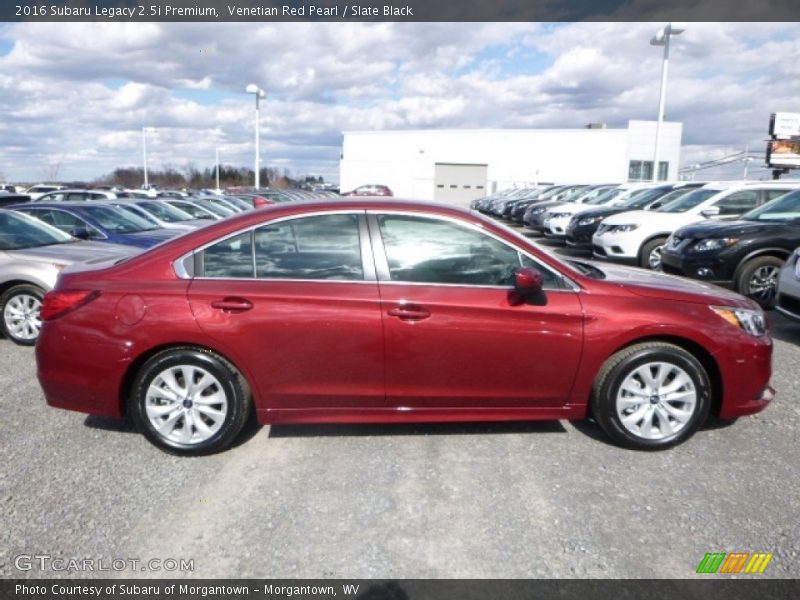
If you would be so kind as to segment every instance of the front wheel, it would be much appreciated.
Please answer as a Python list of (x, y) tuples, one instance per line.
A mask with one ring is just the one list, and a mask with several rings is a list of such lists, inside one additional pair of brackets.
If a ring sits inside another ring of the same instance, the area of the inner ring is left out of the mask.
[(658, 271), (661, 270), (661, 254), (663, 246), (666, 242), (666, 238), (656, 238), (643, 245), (640, 252), (639, 263), (641, 267)]
[(690, 437), (706, 419), (709, 411), (711, 391), (709, 377), (701, 363), (690, 352), (672, 344), (652, 342), (635, 345), (618, 352), (607, 361), (596, 378), (591, 401), (593, 414), (606, 433), (618, 444), (635, 449), (652, 450), (664, 449), (681, 443)]
[(771, 308), (775, 300), (778, 279), (780, 270), (784, 263), (782, 259), (771, 256), (761, 256), (748, 261), (742, 266), (736, 283), (737, 287), (737, 292), (754, 300), (763, 308)]
[(41, 288), (28, 284), (21, 284), (10, 288), (0, 296), (0, 311), (2, 311), (2, 326), (4, 334), (13, 342), (20, 345), (34, 345), (39, 335), (41, 327), (41, 319), (40, 314), (44, 292)]
[(131, 413), (134, 421), (147, 438), (157, 446), (172, 453), (188, 455), (202, 455), (223, 450), (231, 444), (241, 431), (247, 419), (250, 405), (249, 388), (241, 373), (228, 361), (209, 351), (196, 348), (182, 347), (164, 351), (149, 359), (140, 370), (133, 385)]

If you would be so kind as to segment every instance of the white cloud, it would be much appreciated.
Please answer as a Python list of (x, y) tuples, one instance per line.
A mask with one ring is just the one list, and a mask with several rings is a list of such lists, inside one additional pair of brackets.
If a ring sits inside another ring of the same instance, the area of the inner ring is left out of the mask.
[[(661, 49), (647, 44), (661, 23), (587, 23), (548, 25), (537, 23), (25, 23), (0, 25), (0, 39), (14, 45), (0, 60), (0, 168), (8, 178), (34, 180), (43, 166), (60, 160), (63, 178), (93, 179), (118, 166), (138, 165), (141, 160), (141, 127), (155, 127), (147, 156), (152, 167), (210, 164), (218, 147), (229, 164), (251, 165), (254, 117), (252, 96), (244, 93), (245, 84), (255, 82), (268, 91), (261, 113), (263, 160), (301, 173), (312, 171), (336, 180), (342, 130), (435, 127), (578, 127), (597, 121), (623, 127), (629, 119), (655, 119), (662, 61)], [(685, 33), (673, 39), (667, 100), (667, 117), (684, 122), (684, 164), (702, 162), (747, 146), (761, 153), (770, 111), (797, 111), (800, 81), (800, 26), (796, 23), (690, 23)]]

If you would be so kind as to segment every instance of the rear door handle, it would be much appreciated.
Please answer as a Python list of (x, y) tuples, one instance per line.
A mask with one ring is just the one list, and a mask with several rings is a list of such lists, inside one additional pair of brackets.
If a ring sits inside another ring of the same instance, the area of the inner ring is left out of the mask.
[(418, 305), (409, 304), (407, 305), (403, 305), (393, 308), (388, 311), (389, 315), (405, 321), (418, 321), (430, 317), (430, 311), (423, 307)]
[(238, 297), (227, 297), (220, 300), (215, 300), (211, 302), (211, 307), (222, 310), (223, 312), (234, 313), (244, 312), (253, 308), (253, 304), (249, 300)]

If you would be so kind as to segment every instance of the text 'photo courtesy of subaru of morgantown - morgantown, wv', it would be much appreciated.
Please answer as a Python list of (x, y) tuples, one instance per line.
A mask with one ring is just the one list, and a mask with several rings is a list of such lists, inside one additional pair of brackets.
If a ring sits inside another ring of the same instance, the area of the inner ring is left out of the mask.
[(772, 345), (762, 308), (755, 301), (719, 287), (646, 270), (560, 257), (500, 223), (459, 207), (393, 199), (348, 197), (336, 200), (282, 203), (237, 214), (167, 240), (135, 255), (64, 268), (41, 306), (42, 327), (36, 347), (39, 379), (49, 405), (105, 417), (130, 416), (151, 443), (176, 454), (204, 454), (228, 448), (239, 435), (252, 410), (260, 423), (366, 423), (580, 419), (592, 417), (616, 444), (637, 449), (665, 449), (687, 440), (711, 414), (726, 420), (762, 411), (774, 397), (770, 384)]

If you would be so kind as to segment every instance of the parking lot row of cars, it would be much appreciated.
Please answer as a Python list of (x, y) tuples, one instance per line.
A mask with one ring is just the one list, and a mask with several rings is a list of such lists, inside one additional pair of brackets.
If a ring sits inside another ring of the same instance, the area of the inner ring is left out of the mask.
[(591, 254), (594, 258), (652, 269), (728, 287), (756, 301), (764, 308), (774, 308), (800, 319), (800, 274), (797, 270), (800, 241), (800, 181), (721, 182), (673, 182), (590, 185), (555, 185), (513, 189), (494, 196), (474, 200), (472, 208), (525, 227), (529, 231), (563, 243), (576, 251)]
[[(35, 198), (4, 192), (0, 197), (9, 200), (0, 211), (0, 308), (2, 333), (17, 344), (31, 345), (37, 341), (41, 326), (40, 313), (44, 294), (53, 287), (60, 272), (70, 264), (89, 261), (122, 259), (173, 237), (241, 212), (267, 205), (310, 198), (312, 194), (297, 190), (235, 190), (226, 195), (198, 194), (194, 195), (181, 191), (130, 190), (124, 192), (94, 189), (68, 189), (61, 186), (51, 191), (38, 190)], [(324, 192), (314, 192), (314, 197), (336, 195)]]

